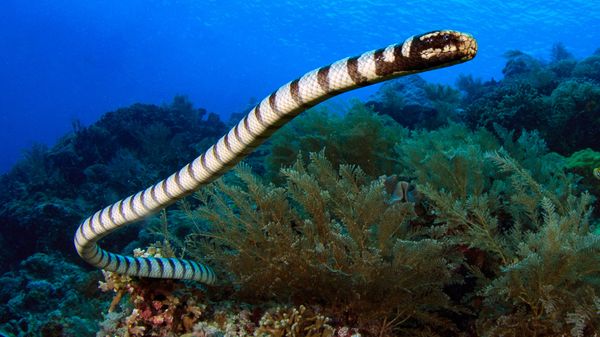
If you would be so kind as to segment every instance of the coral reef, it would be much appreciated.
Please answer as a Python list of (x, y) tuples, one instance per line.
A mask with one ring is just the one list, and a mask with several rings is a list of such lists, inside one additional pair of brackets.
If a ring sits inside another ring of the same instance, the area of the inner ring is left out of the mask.
[[(566, 158), (565, 166), (568, 170), (577, 174), (582, 177), (580, 184), (587, 189), (595, 196), (600, 196), (600, 185), (598, 181), (600, 178), (600, 152), (594, 151), (589, 148), (587, 148), (573, 153), (570, 157)], [(595, 212), (600, 212), (600, 197), (598, 197), (594, 205)]]
[[(597, 137), (600, 124), (600, 87), (597, 83), (587, 80), (568, 80), (559, 84), (552, 92), (548, 99), (551, 107), (550, 112), (545, 119), (547, 127), (543, 136), (547, 137), (552, 146), (565, 152), (570, 153), (578, 149), (589, 147), (599, 149)], [(568, 130), (570, 137), (563, 134), (564, 130)], [(561, 135), (559, 137), (551, 135)]]
[[(92, 211), (121, 196), (137, 191), (151, 181), (169, 173), (212, 143), (224, 130), (224, 126), (217, 116), (202, 109), (195, 109), (185, 97), (176, 97), (170, 105), (161, 106), (137, 104), (105, 115), (99, 122), (85, 128), (75, 121), (72, 134), (67, 135), (51, 148), (37, 144), (25, 153), (24, 158), (8, 173), (0, 176), (0, 240), (4, 252), (0, 264), (4, 285), (0, 307), (2, 331), (18, 336), (90, 336), (95, 333), (98, 310), (106, 300), (88, 288), (100, 274), (85, 275), (85, 271), (67, 261), (81, 262), (72, 247), (72, 235), (79, 221)], [(108, 246), (119, 249), (132, 240), (138, 239), (136, 227), (124, 233), (120, 232)], [(51, 257), (36, 252), (61, 252), (64, 258)], [(36, 275), (32, 275), (31, 268), (37, 265)]]
[[(235, 171), (243, 183), (239, 186), (219, 182), (199, 192), (197, 197), (203, 205), (190, 216), (209, 221), (212, 226), (210, 231), (189, 236), (187, 250), (197, 257), (208, 254), (208, 258), (237, 288), (237, 297), (248, 301), (289, 300), (296, 304), (316, 304), (324, 306), (324, 314), (340, 318), (344, 324), (363, 326), (367, 329), (388, 332), (400, 322), (406, 323), (406, 330), (426, 323), (444, 326), (447, 322), (433, 312), (452, 309), (443, 288), (458, 281), (451, 272), (461, 261), (444, 240), (432, 234), (425, 238), (425, 233), (436, 229), (422, 228), (418, 231), (410, 225), (415, 216), (412, 203), (390, 202), (384, 191), (384, 179), (369, 179), (358, 166), (342, 165), (336, 170), (322, 152), (311, 155), (308, 165), (299, 158), (293, 166), (282, 171), (286, 178), (286, 184), (280, 187), (263, 183), (244, 164)], [(201, 240), (205, 236), (214, 240)]]
[[(115, 295), (105, 317), (105, 321), (101, 325), (102, 329), (97, 333), (98, 337), (119, 335), (133, 337), (158, 336), (178, 336), (186, 332), (190, 332), (203, 314), (205, 307), (201, 302), (203, 298), (201, 290), (193, 287), (187, 287), (182, 283), (170, 280), (141, 279), (104, 271), (105, 282), (100, 282), (99, 288), (105, 292), (114, 292)], [(136, 249), (133, 256), (169, 257), (161, 247), (152, 246), (147, 250)], [(126, 306), (117, 312), (115, 311), (124, 296), (129, 298), (130, 306)]]
[(491, 130), (495, 123), (506, 128), (519, 130), (524, 128), (530, 130), (537, 129), (533, 126), (544, 120), (545, 113), (549, 110), (549, 106), (537, 89), (528, 83), (518, 82), (510, 84), (503, 83), (497, 86), (495, 90), (487, 92), (481, 97), (465, 108), (465, 121), (472, 126), (483, 126)]
[(596, 49), (596, 51), (590, 56), (582, 60), (575, 65), (573, 69), (572, 76), (580, 78), (586, 78), (592, 80), (599, 84), (600, 80), (600, 49)]
[(600, 126), (600, 98), (598, 93), (600, 89), (600, 57), (597, 52), (585, 59), (578, 61), (559, 43), (552, 48), (550, 61), (544, 61), (517, 50), (510, 51), (505, 54), (507, 61), (503, 70), (504, 78), (499, 81), (494, 80), (484, 81), (474, 78), (470, 75), (459, 77), (456, 87), (466, 94), (461, 98), (456, 90), (446, 86), (428, 84), (417, 76), (403, 78), (385, 83), (366, 105), (381, 114), (388, 115), (402, 125), (412, 129), (434, 129), (447, 124), (448, 120), (456, 122), (465, 122), (473, 129), (482, 126), (494, 132), (496, 124), (511, 130), (537, 130), (547, 142), (551, 150), (566, 155), (580, 149), (588, 147), (598, 150), (595, 134)]
[[(185, 97), (176, 97), (171, 104), (163, 106), (137, 104), (105, 114), (99, 121), (86, 128), (74, 122), (73, 133), (66, 136), (50, 149), (41, 145), (35, 146), (25, 153), (25, 158), (8, 173), (0, 176), (0, 236), (11, 238), (3, 248), (9, 255), (0, 261), (0, 272), (7, 271), (9, 267), (17, 265), (20, 260), (36, 252), (61, 251), (76, 258), (71, 239), (77, 224), (85, 215), (123, 196), (145, 187), (150, 182), (158, 180), (184, 164), (201, 150), (211, 145), (214, 139), (224, 133), (224, 125), (214, 113), (205, 118), (206, 110), (195, 109)], [(128, 241), (136, 237), (134, 231), (117, 233), (117, 245), (121, 244), (118, 239), (121, 235)]]
[(332, 162), (335, 167), (341, 164), (348, 164), (359, 165), (364, 172), (373, 176), (382, 170), (388, 173), (393, 172), (394, 163), (391, 151), (396, 143), (406, 135), (407, 131), (387, 116), (377, 116), (368, 108), (358, 101), (354, 101), (347, 113), (342, 116), (330, 113), (325, 109), (313, 109), (306, 112), (304, 116), (291, 122), (276, 133), (270, 140), (269, 151), (265, 159), (267, 174), (271, 179), (277, 179), (280, 168), (294, 163), (299, 152), (306, 160), (309, 152), (317, 152), (324, 148), (328, 159)]
[(401, 125), (410, 129), (421, 128), (433, 129), (443, 125), (449, 120), (455, 117), (460, 101), (460, 93), (451, 87), (443, 85), (429, 84), (419, 76), (404, 77), (384, 83), (380, 89), (365, 105), (371, 108), (375, 111), (381, 114), (388, 115)]
[[(440, 146), (421, 146), (423, 160), (415, 171), (417, 188), (428, 203), (429, 213), (435, 214), (434, 222), (448, 226), (448, 233), (464, 250), (468, 270), (475, 283), (472, 290), (461, 288), (462, 301), (479, 314), (475, 324), (479, 334), (489, 336), (517, 335), (522, 336), (557, 335), (587, 336), (598, 330), (600, 321), (594, 313), (600, 290), (598, 286), (600, 258), (600, 237), (594, 233), (590, 222), (592, 197), (586, 193), (576, 195), (573, 189), (575, 178), (560, 169), (561, 162), (553, 153), (547, 153), (535, 135), (523, 134), (517, 143), (506, 147), (509, 151), (497, 148), (498, 152), (481, 149), (467, 150), (474, 145), (472, 137), (463, 145), (444, 145), (456, 150), (443, 152), (441, 158), (432, 157), (432, 152), (440, 150)], [(426, 176), (440, 166), (454, 167), (438, 177), (439, 181)], [(427, 138), (427, 143), (448, 139), (449, 130), (438, 130), (442, 135)], [(408, 159), (407, 163), (417, 162), (418, 158)], [(486, 165), (497, 166), (490, 170)], [(513, 158), (524, 158), (518, 161)]]
[[(136, 279), (107, 272), (98, 292), (99, 272), (89, 273), (68, 261), (75, 257), (71, 240), (76, 223), (90, 212), (167, 175), (208, 146), (226, 130), (217, 116), (196, 108), (184, 97), (176, 97), (170, 105), (159, 106), (138, 104), (106, 114), (100, 121), (86, 128), (74, 121), (73, 131), (52, 147), (34, 145), (10, 172), (0, 177), (0, 244), (3, 248), (0, 300), (0, 334), (11, 336), (161, 336), (194, 337), (219, 336), (591, 336), (600, 333), (600, 219), (600, 182), (595, 175), (600, 169), (597, 135), (600, 124), (600, 53), (578, 61), (560, 44), (556, 44), (547, 62), (515, 50), (507, 53), (503, 79), (486, 81), (463, 75), (455, 88), (428, 83), (416, 76), (387, 83), (365, 104), (354, 100), (342, 114), (332, 108), (317, 107), (283, 128), (249, 159), (252, 169), (244, 164), (174, 208), (144, 222), (149, 228), (137, 235), (138, 227), (120, 232), (106, 245), (111, 249), (146, 246), (162, 235), (162, 242), (135, 254), (188, 255), (209, 262), (219, 273), (221, 283), (212, 289), (185, 282)], [(39, 252), (62, 251), (60, 257)]]
[[(495, 134), (482, 129), (472, 132), (462, 125), (452, 124), (434, 131), (415, 131), (399, 141), (394, 150), (397, 154), (398, 176), (373, 178), (351, 165), (332, 166), (323, 151), (310, 154), (308, 162), (299, 157), (292, 167), (281, 169), (286, 181), (277, 184), (264, 182), (242, 164), (236, 171), (236, 177), (218, 181), (195, 195), (201, 207), (186, 211), (194, 223), (208, 222), (210, 226), (197, 226), (197, 232), (186, 239), (186, 250), (198, 258), (205, 257), (220, 271), (223, 285), (232, 284), (236, 298), (254, 303), (269, 301), (299, 305), (318, 305), (324, 314), (337, 324), (355, 326), (365, 335), (454, 335), (467, 331), (486, 336), (588, 335), (599, 330), (600, 321), (596, 313), (599, 294), (600, 237), (594, 233), (591, 204), (593, 197), (577, 188), (575, 176), (565, 171), (565, 158), (549, 151), (537, 132), (523, 131), (515, 141), (513, 132), (497, 126)], [(397, 186), (407, 191), (412, 184), (420, 198), (397, 197)]]
[[(114, 292), (115, 296), (96, 335), (98, 337), (124, 336), (129, 337), (159, 336), (164, 337), (251, 336), (270, 336), (323, 337), (346, 336), (348, 331), (357, 331), (347, 327), (339, 327), (337, 335), (335, 328), (328, 324), (331, 320), (319, 313), (318, 307), (272, 307), (254, 306), (238, 302), (235, 306), (228, 302), (214, 303), (208, 299), (204, 290), (179, 281), (167, 280), (140, 279), (104, 271), (105, 282), (100, 282), (99, 288), (105, 292)], [(152, 245), (148, 250), (136, 249), (134, 256), (150, 256), (159, 257), (163, 256), (163, 249)], [(127, 297), (126, 303), (122, 302)]]
[(0, 303), (4, 303), (0, 308), (0, 330), (8, 336), (30, 337), (91, 336), (96, 332), (97, 321), (100, 317), (98, 309), (105, 300), (95, 292), (95, 284), (101, 275), (97, 272), (91, 273), (85, 271), (81, 268), (66, 262), (61, 258), (40, 253), (36, 253), (20, 263), (19, 271), (6, 273), (0, 277), (1, 286), (0, 291)]
[(472, 127), (484, 126), (491, 130), (498, 124), (510, 130), (538, 130), (549, 146), (551, 150), (567, 155), (579, 149), (590, 147), (597, 150), (598, 146), (595, 135), (600, 125), (600, 87), (598, 83), (598, 55), (596, 54), (578, 62), (561, 46), (554, 46), (552, 59), (549, 64), (518, 51), (507, 52), (507, 64), (503, 71), (505, 78), (500, 81), (481, 82), (464, 77), (458, 81), (459, 88), (467, 92), (464, 104), (464, 121)]

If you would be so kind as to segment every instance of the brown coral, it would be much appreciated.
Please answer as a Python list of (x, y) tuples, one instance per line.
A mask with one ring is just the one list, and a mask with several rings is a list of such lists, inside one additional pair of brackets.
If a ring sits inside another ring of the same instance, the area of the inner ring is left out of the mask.
[(301, 305), (297, 308), (277, 308), (268, 312), (261, 318), (258, 328), (255, 333), (255, 336), (290, 337), (333, 337), (335, 329), (328, 324), (330, 319)]
[[(372, 179), (355, 166), (331, 164), (322, 153), (312, 154), (308, 163), (300, 159), (291, 167), (283, 170), (285, 185), (266, 184), (244, 165), (238, 167), (237, 176), (218, 181), (196, 195), (200, 208), (187, 212), (199, 231), (188, 238), (188, 251), (199, 257), (209, 256), (237, 297), (260, 304), (270, 300), (292, 308), (303, 304), (308, 308), (320, 307), (319, 314), (331, 318), (327, 324), (337, 329), (336, 334), (348, 336), (343, 326), (358, 327), (363, 335), (386, 335), (452, 336), (464, 334), (491, 336), (592, 335), (598, 332), (600, 243), (590, 208), (592, 196), (577, 191), (576, 179), (565, 171), (561, 156), (547, 152), (545, 144), (535, 132), (522, 132), (516, 141), (511, 132), (497, 127), (499, 138), (486, 131), (471, 132), (457, 124), (432, 132), (416, 132), (397, 146), (403, 182), (396, 176)], [(224, 314), (214, 318), (236, 327), (236, 332), (257, 330), (258, 318), (242, 328)], [(265, 317), (268, 333), (283, 333), (272, 326), (286, 316)], [(410, 198), (410, 186), (415, 186), (420, 199)]]
[(412, 326), (424, 321), (450, 327), (447, 321), (439, 318), (433, 311), (452, 308), (442, 287), (455, 281), (451, 272), (460, 260), (442, 240), (423, 237), (428, 228), (411, 228), (411, 220), (415, 217), (412, 203), (390, 203), (384, 188), (384, 178), (371, 180), (357, 166), (341, 165), (337, 171), (321, 153), (311, 155), (307, 165), (300, 159), (290, 168), (282, 171), (288, 182), (283, 188), (265, 184), (252, 174), (247, 166), (242, 165), (235, 171), (244, 184), (240, 187), (220, 181), (200, 192), (197, 197), (203, 205), (192, 216), (210, 221), (213, 227), (211, 231), (198, 233), (188, 238), (188, 251), (203, 256), (207, 253), (215, 266), (220, 267), (225, 279), (229, 270), (238, 289), (237, 296), (251, 300), (289, 300), (298, 304), (322, 304), (326, 313), (331, 313), (350, 324), (358, 322), (374, 331), (396, 329), (405, 324)]
[[(128, 305), (120, 309), (129, 314), (121, 315), (111, 315), (112, 319), (116, 320), (111, 327), (111, 331), (124, 331), (125, 335), (131, 337), (162, 336), (177, 336), (183, 333), (192, 331), (194, 326), (203, 314), (206, 306), (198, 302), (203, 298), (192, 288), (186, 288), (182, 283), (172, 280), (150, 279), (139, 279), (104, 271), (106, 282), (100, 282), (100, 288), (104, 291), (112, 291), (116, 294), (109, 309), (109, 313), (114, 312), (123, 296), (128, 295), (131, 308), (129, 313)], [(146, 250), (138, 250), (134, 251), (134, 256), (161, 256), (162, 250), (154, 246)]]

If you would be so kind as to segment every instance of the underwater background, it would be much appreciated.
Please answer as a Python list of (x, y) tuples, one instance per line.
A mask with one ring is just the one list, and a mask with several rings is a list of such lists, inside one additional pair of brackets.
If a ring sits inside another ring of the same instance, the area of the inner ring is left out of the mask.
[[(0, 336), (505, 336), (597, 336), (600, 332), (600, 5), (592, 1), (279, 1), (6, 1), (0, 3), (0, 247)], [(72, 244), (77, 224), (97, 210), (163, 179), (207, 149), (259, 101), (283, 84), (315, 68), (439, 28), (470, 32), (478, 40), (478, 55), (470, 62), (351, 91), (301, 114), (223, 178), (159, 214), (111, 234), (101, 245), (110, 251), (137, 256), (183, 256), (208, 263), (218, 272), (219, 284), (209, 287), (193, 282), (139, 279), (96, 270), (81, 261)]]
[[(6, 172), (26, 148), (35, 143), (53, 144), (58, 137), (69, 131), (75, 119), (88, 126), (106, 112), (138, 102), (159, 104), (169, 102), (174, 95), (185, 94), (197, 105), (227, 118), (231, 113), (244, 109), (251, 98), (261, 99), (281, 85), (307, 71), (343, 58), (404, 40), (408, 36), (438, 29), (452, 29), (468, 32), (476, 36), (482, 51), (475, 60), (463, 65), (422, 75), (429, 81), (453, 84), (458, 74), (471, 74), (485, 80), (502, 78), (505, 51), (516, 49), (546, 60), (550, 57), (550, 46), (560, 41), (577, 59), (591, 55), (598, 46), (599, 5), (592, 1), (488, 1), (484, 3), (465, 1), (404, 2), (388, 1), (266, 2), (220, 1), (43, 1), (27, 2), (8, 0), (3, 2), (0, 14), (0, 74), (5, 80), (0, 85), (0, 144), (3, 155), (0, 159), (0, 172)], [(349, 95), (366, 97), (374, 88)]]

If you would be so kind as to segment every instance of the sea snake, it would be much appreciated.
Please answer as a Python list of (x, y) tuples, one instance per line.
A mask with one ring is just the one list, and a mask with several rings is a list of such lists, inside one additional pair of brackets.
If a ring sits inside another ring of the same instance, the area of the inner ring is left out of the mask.
[(284, 85), (264, 99), (257, 105), (231, 130), (197, 158), (167, 178), (148, 188), (98, 211), (80, 224), (74, 236), (74, 244), (79, 255), (90, 264), (108, 271), (140, 277), (195, 280), (212, 285), (216, 280), (215, 274), (210, 267), (194, 261), (176, 258), (131, 257), (111, 253), (100, 248), (96, 242), (118, 228), (139, 220), (154, 213), (221, 176), (286, 123), (307, 109), (331, 97), (347, 91), (393, 78), (457, 64), (473, 59), (477, 51), (477, 44), (474, 38), (468, 34), (443, 29), (411, 37), (400, 44), (392, 44), (382, 49), (366, 52), (359, 56), (347, 58), (309, 72), (299, 78)]

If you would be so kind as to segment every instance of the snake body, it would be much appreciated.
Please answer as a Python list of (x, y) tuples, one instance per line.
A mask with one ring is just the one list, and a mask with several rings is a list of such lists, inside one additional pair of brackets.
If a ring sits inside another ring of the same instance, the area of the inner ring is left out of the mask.
[(446, 30), (432, 32), (411, 37), (400, 44), (394, 44), (382, 49), (366, 52), (359, 56), (342, 59), (330, 65), (316, 69), (284, 85), (261, 101), (234, 127), (216, 143), (194, 160), (167, 178), (148, 188), (99, 210), (80, 224), (75, 234), (74, 241), (77, 252), (87, 262), (99, 268), (118, 273), (141, 277), (180, 279), (189, 279), (211, 284), (217, 279), (211, 268), (195, 261), (173, 258), (131, 257), (108, 252), (98, 246), (97, 241), (118, 228), (139, 220), (156, 212), (219, 177), (251, 152), (284, 124), (305, 110), (333, 96), (354, 89), (393, 78), (464, 62), (473, 58), (477, 51), (476, 41), (468, 34)]

